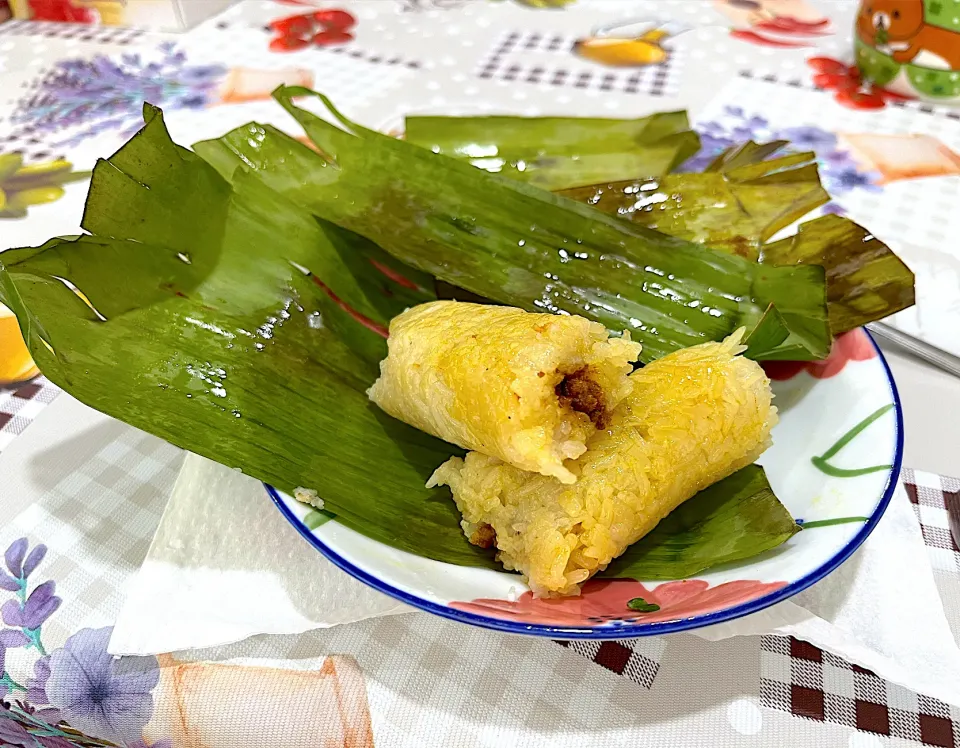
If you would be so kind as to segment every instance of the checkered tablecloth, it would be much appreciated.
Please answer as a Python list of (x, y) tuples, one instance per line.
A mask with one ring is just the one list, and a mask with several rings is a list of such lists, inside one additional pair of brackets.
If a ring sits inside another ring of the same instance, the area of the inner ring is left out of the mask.
[[(586, 746), (836, 746), (858, 748), (887, 745), (960, 746), (960, 710), (883, 680), (814, 646), (786, 636), (741, 637), (711, 643), (689, 635), (602, 642), (560, 642), (512, 637), (413, 612), (293, 637), (261, 637), (229, 647), (177, 654), (178, 665), (162, 665), (159, 689), (181, 706), (174, 708), (157, 697), (153, 720), (129, 746), (246, 745), (310, 745), (334, 723), (344, 728), (328, 741), (337, 746)], [(353, 43), (280, 55), (268, 51), (271, 19), (303, 10), (291, 2), (248, 0), (182, 36), (47, 23), (0, 23), (0, 150), (20, 150), (33, 160), (63, 155), (87, 166), (122, 142), (121, 127), (110, 126), (81, 142), (64, 144), (59, 131), (26, 131), (3, 118), (59, 60), (141, 54), (171, 43), (197, 68), (221, 65), (258, 71), (305, 70), (353, 119), (380, 128), (411, 112), (565, 114), (629, 117), (664, 108), (702, 108), (726, 82), (758, 81), (809, 94), (804, 56), (850, 54), (851, 3), (811, 0), (829, 13), (836, 30), (802, 51), (752, 47), (732, 39), (718, 4), (696, 0), (577, 0), (564, 9), (538, 10), (523, 0), (341, 0), (358, 21)], [(61, 605), (42, 625), (47, 649), (60, 652), (76, 634), (113, 625), (127, 584), (147, 552), (181, 461), (181, 452), (148, 435), (91, 413), (41, 378), (0, 396), (0, 551), (24, 537), (47, 548), (39, 573), (54, 581)], [(190, 678), (199, 693), (202, 678), (180, 668), (191, 661), (228, 662), (326, 674), (351, 668), (326, 656), (352, 656), (365, 689), (366, 732), (345, 716), (342, 681), (337, 680), (335, 709), (308, 683), (285, 692), (272, 671), (258, 669), (242, 689), (228, 672), (217, 670), (224, 689), (207, 702), (234, 710), (219, 722), (220, 742), (170, 725), (201, 725), (220, 718), (219, 708), (189, 712), (189, 694), (176, 685)], [(960, 553), (949, 532), (944, 493), (960, 491), (960, 481), (906, 470), (904, 476), (954, 634), (960, 634)], [(689, 28), (663, 65), (639, 69), (599, 66), (573, 53), (578, 42), (598, 27), (639, 19), (679, 22)], [(169, 122), (183, 143), (213, 136), (252, 119), (271, 121), (275, 107), (257, 100), (231, 105), (215, 99), (202, 108), (183, 106)], [(895, 132), (907, 116), (933, 117), (945, 138), (960, 116), (910, 104), (896, 108), (886, 124)], [(49, 226), (71, 210), (78, 224), (83, 201), (63, 202), (31, 209), (29, 228)], [(4, 666), (24, 683), (35, 675), (36, 650), (7, 648)], [(297, 726), (301, 734), (258, 738), (258, 723)], [(8, 243), (37, 243), (24, 225), (2, 225)], [(933, 245), (936, 221), (924, 221)], [(895, 231), (901, 215), (885, 217)]]
[[(485, 702), (480, 712), (489, 716), (504, 707), (513, 680), (516, 694), (540, 693), (536, 708), (559, 714), (572, 708), (573, 696), (627, 706), (647, 701), (651, 709), (677, 698), (678, 660), (710, 657), (716, 669), (739, 674), (751, 688), (715, 715), (734, 741), (742, 728), (758, 721), (795, 739), (816, 739), (814, 723), (849, 728), (865, 734), (896, 738), (920, 745), (952, 747), (960, 743), (960, 710), (883, 680), (872, 673), (809, 644), (790, 637), (769, 636), (744, 638), (733, 649), (728, 642), (710, 645), (690, 636), (660, 637), (615, 641), (538, 642), (467, 628), (419, 614), (345, 626), (339, 631), (259, 642), (251, 651), (278, 663), (304, 647), (318, 655), (354, 652), (368, 677), (389, 673), (393, 684), (430, 690), (425, 698), (436, 699), (446, 679), (458, 683), (461, 699)], [(62, 449), (55, 444), (45, 495), (0, 530), (0, 548), (22, 535), (45, 541), (49, 549), (46, 564), (68, 603), (48, 627), (52, 638), (67, 638), (73, 631), (110, 624), (119, 610), (124, 582), (144, 557), (182, 457), (177, 449), (137, 430), (117, 425), (98, 440), (82, 440)], [(960, 493), (960, 480), (906, 470), (903, 477), (946, 602), (960, 587), (960, 552), (950, 535), (946, 496)], [(0, 429), (0, 440), (22, 432), (59, 391), (41, 378), (4, 395), (0, 411), (12, 413)], [(202, 655), (219, 659), (247, 651), (236, 645)], [(776, 712), (802, 721), (792, 728), (771, 715)], [(947, 605), (953, 627), (960, 631), (960, 614)], [(416, 730), (402, 742), (384, 744), (415, 745)], [(392, 703), (393, 717), (400, 719), (401, 707)], [(560, 694), (572, 689), (559, 704)]]
[(658, 97), (676, 95), (683, 59), (682, 53), (671, 54), (663, 64), (639, 69), (604, 69), (585, 61), (578, 60), (573, 54), (578, 40), (574, 36), (536, 32), (510, 31), (495, 42), (491, 50), (478, 64), (476, 73), (480, 79), (525, 84), (542, 84), (561, 89), (639, 94)]
[[(711, 643), (686, 635), (603, 642), (554, 642), (500, 634), (454, 623), (417, 612), (347, 625), (294, 637), (264, 637), (221, 648), (179, 655), (189, 660), (258, 662), (285, 667), (311, 667), (332, 653), (353, 655), (364, 675), (377, 746), (550, 746), (576, 737), (587, 746), (635, 746), (640, 735), (647, 745), (874, 745), (864, 739), (899, 738), (906, 745), (955, 746), (960, 742), (960, 710), (895, 685), (806, 643), (785, 636), (743, 637)], [(52, 462), (41, 498), (0, 530), (0, 548), (22, 535), (47, 543), (45, 567), (66, 603), (46, 627), (51, 641), (64, 640), (75, 630), (110, 625), (120, 608), (124, 584), (144, 556), (182, 458), (178, 450), (153, 437), (99, 417), (77, 437), (58, 442), (49, 428), (19, 436), (38, 450), (44, 445)], [(936, 539), (948, 523), (942, 494), (960, 489), (960, 481), (907, 471), (904, 476), (945, 595), (960, 586), (960, 553), (950, 548), (951, 569), (939, 569), (946, 558)], [(66, 395), (50, 414), (71, 403)], [(953, 625), (960, 630), (960, 617), (950, 610)]]
[(53, 400), (61, 390), (41, 376), (31, 382), (0, 391), (0, 451), (28, 426), (47, 404)]
[[(767, 707), (782, 710), (807, 719), (844, 725), (866, 732), (937, 746), (952, 748), (960, 739), (960, 710), (881, 679), (869, 671), (791, 637), (763, 636), (761, 640), (761, 703)], [(956, 584), (960, 570), (960, 550), (950, 533), (946, 501), (950, 495), (960, 496), (960, 480), (906, 469), (903, 474), (904, 485), (921, 527), (932, 565), (937, 571), (941, 590), (946, 600), (955, 599)], [(953, 609), (950, 621), (955, 633), (960, 629), (960, 620)]]
[[(886, 681), (867, 670), (795, 638), (768, 635), (759, 637), (760, 705), (806, 719), (846, 726), (863, 732), (949, 748), (960, 742), (960, 709)], [(960, 550), (950, 533), (946, 502), (949, 495), (960, 496), (960, 480), (907, 469), (902, 476), (908, 497), (913, 505), (943, 596), (953, 596), (960, 578)], [(557, 642), (595, 663), (646, 688), (651, 688), (658, 673), (666, 644), (664, 638), (601, 642)], [(955, 632), (960, 631), (960, 617), (952, 610), (951, 623)]]

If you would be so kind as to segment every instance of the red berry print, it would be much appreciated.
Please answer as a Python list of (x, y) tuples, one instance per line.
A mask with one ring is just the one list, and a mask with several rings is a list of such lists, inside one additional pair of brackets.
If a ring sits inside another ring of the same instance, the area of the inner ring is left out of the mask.
[(270, 28), (277, 34), (270, 42), (270, 51), (285, 52), (298, 50), (311, 46), (327, 46), (346, 43), (354, 39), (350, 31), (356, 24), (356, 19), (348, 12), (337, 9), (325, 9), (279, 19), (270, 23)]
[(909, 100), (909, 97), (889, 91), (864, 79), (857, 67), (828, 57), (812, 57), (807, 60), (808, 66), (814, 71), (813, 80), (814, 85), (823, 90), (832, 91), (837, 102), (849, 108), (861, 110), (875, 110), (884, 108), (888, 103)]

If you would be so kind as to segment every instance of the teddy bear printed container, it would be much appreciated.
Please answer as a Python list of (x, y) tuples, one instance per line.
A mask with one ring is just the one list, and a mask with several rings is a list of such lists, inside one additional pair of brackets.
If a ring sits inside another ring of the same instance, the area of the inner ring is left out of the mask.
[(855, 41), (856, 61), (865, 79), (892, 92), (937, 103), (960, 104), (960, 0), (861, 0), (856, 23)]

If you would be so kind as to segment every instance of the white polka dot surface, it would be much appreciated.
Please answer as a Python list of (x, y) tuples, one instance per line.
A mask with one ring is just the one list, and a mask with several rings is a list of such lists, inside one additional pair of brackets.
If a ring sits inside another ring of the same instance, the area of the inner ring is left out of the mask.
[(851, 732), (848, 743), (847, 744), (848, 748), (883, 748), (884, 744), (879, 737), (861, 732)]
[(737, 732), (743, 735), (754, 735), (761, 731), (763, 720), (762, 714), (758, 705), (747, 699), (739, 699), (729, 704), (727, 708), (727, 719), (731, 727)]

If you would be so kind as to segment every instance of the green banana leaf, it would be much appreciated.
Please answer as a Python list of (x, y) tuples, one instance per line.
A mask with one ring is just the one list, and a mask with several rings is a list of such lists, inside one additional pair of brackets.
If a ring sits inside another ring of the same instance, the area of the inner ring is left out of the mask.
[[(29, 348), (44, 374), (80, 401), (153, 434), (289, 492), (300, 486), (316, 489), (335, 519), (374, 539), (416, 554), (459, 565), (500, 568), (490, 553), (468, 544), (459, 528), (459, 517), (448, 491), (423, 487), (432, 470), (458, 450), (383, 414), (365, 396), (386, 351), (383, 326), (403, 308), (433, 298), (430, 278), (402, 265), (360, 236), (316, 218), (241, 168), (230, 184), (195, 154), (171, 142), (158, 109), (145, 108), (146, 127), (110, 159), (97, 163), (82, 225), (92, 235), (52, 240), (42, 247), (11, 250), (0, 256), (0, 298), (17, 316)], [(666, 524), (623, 558), (657, 578), (674, 578), (696, 559), (699, 570), (715, 552), (717, 564), (759, 553), (786, 539), (787, 514), (763, 479), (741, 471), (687, 502), (675, 534)]]
[(820, 182), (814, 153), (797, 153), (764, 160), (785, 145), (782, 140), (774, 143), (761, 145), (750, 142), (724, 153), (702, 173), (672, 174), (583, 187), (560, 191), (562, 195), (590, 205), (599, 210), (668, 234), (737, 254), (755, 261), (759, 258), (761, 245), (775, 234), (830, 199)]
[(893, 251), (864, 228), (844, 217), (827, 215), (800, 225), (794, 236), (763, 246), (761, 263), (782, 266), (800, 264), (813, 264), (823, 266), (826, 272), (830, 328), (835, 335), (851, 330), (909, 307), (915, 303), (915, 276)]
[[(627, 330), (642, 344), (645, 363), (677, 349), (709, 340), (719, 340), (743, 326), (751, 331), (771, 303), (776, 306), (785, 329), (782, 342), (772, 349), (753, 352), (757, 359), (813, 360), (825, 357), (831, 348), (823, 270), (815, 266), (768, 267), (621, 221), (533, 186), (486, 173), (467, 164), (363, 128), (344, 119), (321, 94), (300, 87), (280, 87), (273, 95), (301, 123), (319, 153), (272, 127), (251, 123), (215, 140), (195, 144), (194, 149), (229, 179), (240, 165), (321, 218), (365, 236), (404, 263), (485, 298), (531, 310), (578, 314), (604, 323), (610, 330)], [(346, 131), (295, 105), (293, 97), (318, 96)]]
[(830, 199), (820, 183), (812, 153), (800, 153), (767, 159), (786, 144), (782, 141), (765, 144), (748, 143), (724, 152), (701, 174), (671, 174), (658, 179), (636, 180), (564, 190), (560, 194), (659, 231), (775, 266), (819, 265), (825, 268), (830, 328), (835, 335), (886, 317), (915, 303), (914, 275), (889, 247), (846, 217), (828, 215), (801, 224), (794, 235), (769, 245), (769, 238)]
[(196, 155), (171, 143), (158, 110), (150, 109), (146, 127), (110, 160), (96, 166), (82, 226), (93, 235), (52, 241), (38, 249), (10, 250), (0, 259), (0, 295), (17, 315), (31, 352), (45, 375), (83, 402), (178, 445), (290, 491), (300, 485), (316, 489), (341, 522), (376, 539), (417, 553), (422, 547), (453, 563), (495, 563), (464, 540), (450, 495), (423, 487), (431, 472), (457, 449), (382, 414), (365, 396), (387, 351), (382, 328), (405, 307), (431, 298), (433, 294), (393, 281), (372, 265), (384, 254), (364, 239), (318, 220), (254, 179), (240, 174), (231, 186)]
[(777, 547), (801, 530), (788, 511), (775, 499), (762, 466), (752, 465), (700, 492), (696, 498), (683, 504), (659, 523), (655, 530), (633, 545), (626, 554), (616, 559), (598, 576), (642, 579), (673, 579), (693, 576), (712, 566), (741, 561)]
[(504, 116), (474, 117), (410, 116), (405, 120), (405, 140), (435, 152), (465, 160), (479, 168), (551, 190), (556, 190), (599, 182), (667, 174), (701, 148), (698, 135), (690, 129), (686, 112), (656, 113), (637, 120), (555, 117), (531, 118)]

